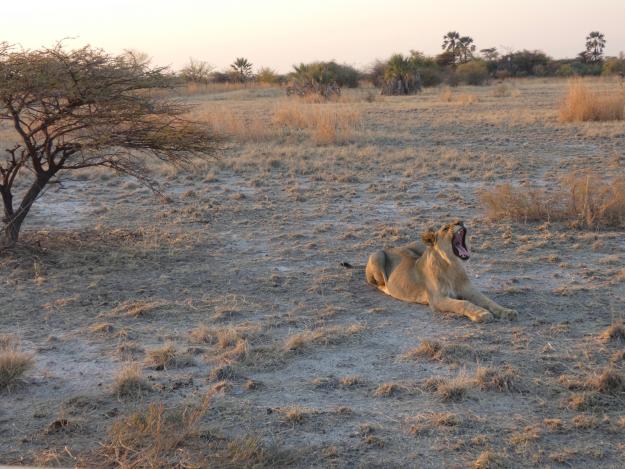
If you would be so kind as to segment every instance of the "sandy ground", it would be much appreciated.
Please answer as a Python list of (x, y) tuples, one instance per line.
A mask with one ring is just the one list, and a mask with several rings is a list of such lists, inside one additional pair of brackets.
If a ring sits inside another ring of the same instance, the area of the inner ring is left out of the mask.
[[(201, 466), (293, 465), (300, 467), (589, 467), (622, 467), (625, 463), (625, 399), (622, 391), (602, 392), (585, 385), (607, 368), (623, 372), (623, 342), (602, 340), (599, 335), (624, 312), (623, 230), (582, 231), (557, 223), (519, 223), (486, 219), (478, 191), (501, 182), (551, 184), (574, 169), (594, 168), (611, 175), (623, 170), (625, 123), (559, 124), (556, 111), (567, 86), (564, 80), (530, 80), (515, 82), (513, 96), (494, 97), (492, 87), (455, 89), (449, 103), (434, 89), (415, 97), (368, 100), (356, 97), (339, 105), (361, 112), (362, 122), (345, 144), (316, 145), (305, 132), (228, 143), (217, 159), (189, 173), (159, 169), (169, 201), (163, 201), (125, 177), (96, 174), (52, 186), (34, 208), (24, 232), (24, 246), (0, 256), (0, 332), (17, 336), (24, 350), (34, 354), (35, 364), (22, 385), (0, 395), (0, 464), (110, 465), (111, 426), (131, 413), (144, 411), (149, 403), (163, 403), (169, 410), (198, 404), (208, 393), (213, 397), (192, 432), (163, 461), (163, 465), (183, 461)], [(519, 310), (519, 320), (480, 324), (388, 298), (364, 282), (364, 264), (371, 251), (417, 239), (424, 228), (460, 218), (466, 221), (473, 256), (466, 266), (476, 286), (501, 304)], [(195, 97), (206, 111), (215, 105), (268, 122), (280, 90), (241, 90)], [(120, 398), (113, 390), (116, 375), (126, 362), (138, 362), (151, 389), (138, 398)], [(179, 358), (161, 369), (150, 362), (150, 351), (173, 343)], [(447, 352), (431, 357), (404, 356), (426, 340), (439, 343)], [(434, 376), (458, 385), (463, 390), (449, 399), (432, 389)], [(484, 367), (513, 377), (502, 386), (490, 385), (478, 376)], [(236, 449), (246, 441), (254, 441), (256, 450), (246, 455)], [(228, 328), (232, 341), (214, 338)], [(618, 83), (600, 81), (596, 87), (619, 87)]]

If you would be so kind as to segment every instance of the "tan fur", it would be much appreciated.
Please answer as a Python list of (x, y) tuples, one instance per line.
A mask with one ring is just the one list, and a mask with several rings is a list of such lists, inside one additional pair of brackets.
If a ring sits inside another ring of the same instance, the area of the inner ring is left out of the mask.
[(449, 312), (465, 316), (476, 322), (492, 321), (493, 316), (516, 320), (517, 315), (516, 311), (502, 307), (478, 291), (471, 283), (465, 271), (460, 258), (455, 255), (452, 246), (453, 235), (464, 227), (461, 221), (444, 226), (436, 232), (428, 231), (422, 237), (424, 243), (415, 243), (397, 248), (391, 248), (376, 252), (370, 256), (366, 268), (366, 280), (385, 293), (393, 297), (404, 301), (430, 305), (433, 310), (441, 312)]

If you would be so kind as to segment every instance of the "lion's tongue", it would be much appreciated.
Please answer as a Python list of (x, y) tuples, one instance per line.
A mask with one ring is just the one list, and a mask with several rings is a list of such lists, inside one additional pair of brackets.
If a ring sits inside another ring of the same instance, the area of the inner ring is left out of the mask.
[(468, 257), (470, 254), (467, 248), (466, 248), (461, 244), (463, 243), (460, 243), (456, 245), (457, 250), (460, 256), (464, 257)]

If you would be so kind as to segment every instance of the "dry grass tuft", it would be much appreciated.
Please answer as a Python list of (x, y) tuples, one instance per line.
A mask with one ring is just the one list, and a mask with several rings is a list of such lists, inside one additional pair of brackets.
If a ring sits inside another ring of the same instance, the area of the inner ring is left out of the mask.
[(363, 378), (357, 375), (348, 375), (350, 376), (345, 376), (340, 378), (339, 381), (340, 385), (344, 387), (353, 387), (362, 386), (366, 383), (365, 382)]
[(478, 366), (475, 376), (476, 385), (482, 390), (487, 391), (510, 392), (515, 390), (515, 380), (518, 379), (518, 372), (514, 369), (510, 367), (503, 367), (502, 369), (498, 369)]
[(116, 466), (128, 468), (135, 467), (187, 467), (186, 453), (179, 450), (179, 446), (192, 436), (197, 430), (200, 419), (207, 411), (210, 400), (209, 395), (199, 406), (176, 409), (166, 409), (162, 403), (152, 403), (144, 410), (119, 419), (112, 426), (109, 432), (109, 441), (102, 445), (101, 453), (104, 458)]
[(310, 345), (314, 344), (323, 345), (338, 344), (355, 335), (362, 333), (366, 328), (366, 324), (356, 323), (348, 326), (326, 326), (292, 335), (286, 338), (283, 348), (286, 351), (299, 351)]
[(571, 421), (572, 426), (577, 429), (593, 429), (599, 427), (599, 421), (597, 417), (593, 415), (587, 414), (581, 414), (583, 415), (578, 415), (572, 418)]
[(448, 428), (460, 426), (462, 424), (462, 420), (457, 414), (449, 412), (443, 413), (430, 413), (420, 414), (410, 418), (409, 420), (413, 422), (410, 427), (409, 432), (414, 435), (419, 435), (431, 432), (433, 430), (439, 428)]
[(616, 394), (625, 391), (625, 376), (621, 372), (611, 368), (606, 368), (601, 374), (591, 377), (588, 381), (588, 387), (591, 389), (604, 394)]
[(613, 322), (605, 331), (603, 331), (599, 336), (600, 339), (605, 342), (618, 341), (625, 341), (625, 326), (621, 320)]
[(521, 222), (534, 221), (568, 221), (577, 226), (593, 229), (601, 227), (621, 227), (625, 225), (625, 177), (619, 176), (611, 179), (597, 172), (574, 172), (563, 178), (559, 188), (550, 192), (540, 188), (522, 187), (515, 187), (509, 184), (496, 185), (493, 189), (481, 191), (480, 197), (487, 210), (488, 217), (492, 219), (507, 218)]
[(435, 377), (429, 378), (424, 382), (424, 390), (432, 392), (445, 402), (462, 400), (470, 389), (474, 386), (474, 380), (467, 376), (465, 370), (461, 370), (454, 378)]
[(108, 334), (113, 332), (114, 331), (114, 327), (112, 324), (108, 323), (98, 323), (91, 325), (89, 328), (89, 332), (90, 332), (94, 334)]
[(152, 367), (156, 370), (161, 370), (169, 368), (180, 368), (194, 365), (194, 361), (191, 355), (178, 352), (172, 343), (169, 343), (160, 348), (149, 350), (147, 352), (147, 365)]
[(402, 359), (407, 360), (430, 359), (428, 360), (440, 361), (448, 363), (455, 363), (467, 360), (475, 360), (479, 358), (484, 358), (485, 353), (461, 344), (444, 344), (437, 341), (429, 340), (423, 340), (418, 347), (409, 350), (402, 355)]
[(487, 450), (482, 452), (474, 462), (472, 467), (475, 469), (501, 469), (514, 467), (514, 465), (505, 455), (495, 452), (491, 450)]
[(390, 397), (398, 395), (403, 389), (403, 387), (396, 383), (384, 383), (379, 385), (376, 389), (373, 394), (376, 397)]
[(7, 335), (0, 335), (0, 390), (11, 389), (18, 385), (22, 380), (23, 375), (33, 366), (34, 362), (33, 355), (20, 351), (18, 342), (13, 336)]
[(289, 100), (275, 106), (272, 123), (290, 132), (301, 130), (310, 130), (312, 140), (319, 145), (336, 144), (344, 143), (353, 139), (353, 133), (361, 127), (362, 119), (361, 112), (354, 107), (343, 105), (321, 104), (304, 104), (297, 101)]
[(116, 376), (113, 389), (115, 394), (119, 397), (126, 397), (135, 398), (140, 397), (145, 393), (149, 392), (152, 388), (143, 375), (141, 368), (136, 362), (123, 367)]
[(149, 302), (145, 301), (125, 301), (110, 311), (106, 316), (119, 316), (124, 315), (134, 317), (142, 317), (148, 314), (156, 311), (166, 306), (166, 303), (162, 301), (153, 301)]
[(511, 444), (519, 446), (524, 446), (532, 442), (536, 441), (540, 439), (541, 435), (540, 429), (536, 426), (526, 426), (523, 430), (514, 432), (510, 435), (508, 439)]
[(572, 81), (569, 86), (568, 92), (560, 108), (559, 118), (561, 122), (598, 121), (604, 121), (623, 120), (625, 112), (625, 96), (622, 91), (606, 93), (598, 93), (588, 89), (582, 80), (578, 79)]
[(260, 438), (250, 436), (234, 440), (228, 443), (227, 453), (228, 461), (222, 467), (252, 467), (256, 468), (265, 467), (286, 467), (294, 462), (293, 456), (288, 452), (280, 450), (275, 447), (269, 447), (265, 446)]
[(569, 408), (580, 411), (590, 410), (601, 406), (602, 404), (599, 393), (595, 392), (584, 392), (582, 393), (576, 393), (569, 396), (566, 403)]
[(300, 406), (291, 406), (277, 409), (283, 416), (284, 421), (288, 423), (295, 424), (300, 424), (304, 422), (306, 418), (316, 413), (316, 411), (312, 409), (305, 408)]

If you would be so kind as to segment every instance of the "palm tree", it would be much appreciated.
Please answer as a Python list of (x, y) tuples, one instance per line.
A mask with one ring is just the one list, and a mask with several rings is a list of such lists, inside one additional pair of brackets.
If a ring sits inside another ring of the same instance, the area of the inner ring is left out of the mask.
[(241, 57), (236, 59), (231, 66), (231, 67), (238, 76), (238, 78), (241, 82), (245, 82), (252, 74), (252, 64), (245, 58)]
[(468, 36), (464, 36), (459, 38), (458, 43), (458, 57), (461, 63), (469, 62), (468, 61), (473, 58), (473, 53), (476, 49), (476, 47), (473, 43), (473, 39)]
[(405, 57), (401, 54), (394, 54), (388, 61), (385, 68), (384, 77), (384, 83), (382, 89), (382, 94), (387, 95), (405, 95), (417, 93), (421, 90), (421, 83), (420, 76), (417, 69), (415, 61), (410, 57)]
[(606, 44), (606, 41), (604, 36), (601, 32), (597, 31), (592, 31), (586, 38), (586, 51), (585, 56), (589, 62), (598, 62), (602, 60), (603, 50)]
[(454, 54), (454, 56), (457, 55), (458, 49), (458, 45), (460, 37), (459, 33), (455, 31), (451, 31), (443, 36), (443, 40), (442, 49), (443, 49)]

